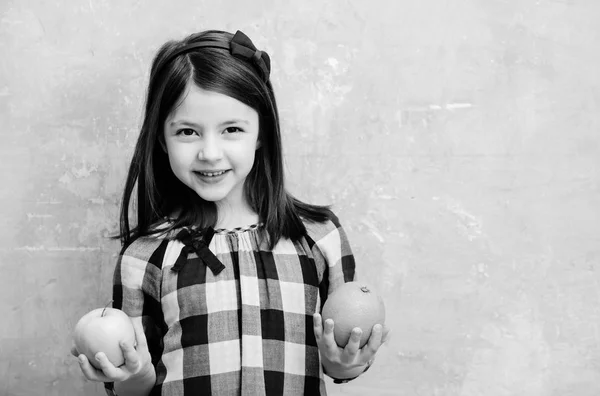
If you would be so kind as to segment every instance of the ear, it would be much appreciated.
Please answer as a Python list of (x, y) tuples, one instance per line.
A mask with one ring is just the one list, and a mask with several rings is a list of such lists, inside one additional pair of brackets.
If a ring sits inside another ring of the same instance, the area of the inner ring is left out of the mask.
[(258, 139), (256, 145), (255, 150), (259, 150), (257, 149), (261, 148), (262, 144), (263, 143), (259, 140)]

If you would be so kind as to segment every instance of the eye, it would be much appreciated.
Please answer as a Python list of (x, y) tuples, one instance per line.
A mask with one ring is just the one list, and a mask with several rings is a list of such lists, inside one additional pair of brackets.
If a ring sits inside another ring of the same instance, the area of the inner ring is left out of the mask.
[(179, 135), (188, 136), (192, 136), (197, 133), (193, 129), (187, 128), (182, 129), (178, 130), (176, 134)]
[(243, 130), (237, 127), (233, 126), (225, 129), (226, 132), (229, 133), (243, 132)]

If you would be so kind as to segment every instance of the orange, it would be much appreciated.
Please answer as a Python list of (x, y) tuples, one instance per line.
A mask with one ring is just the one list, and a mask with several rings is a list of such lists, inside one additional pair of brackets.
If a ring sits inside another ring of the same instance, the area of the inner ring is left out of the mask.
[(367, 343), (374, 325), (379, 324), (383, 325), (385, 321), (385, 308), (382, 298), (376, 293), (372, 287), (362, 282), (348, 282), (337, 288), (327, 299), (323, 307), (322, 313), (323, 325), (328, 318), (334, 320), (334, 338), (339, 347), (345, 347), (350, 337), (352, 329), (356, 327), (360, 328), (362, 332), (360, 343), (361, 348)]

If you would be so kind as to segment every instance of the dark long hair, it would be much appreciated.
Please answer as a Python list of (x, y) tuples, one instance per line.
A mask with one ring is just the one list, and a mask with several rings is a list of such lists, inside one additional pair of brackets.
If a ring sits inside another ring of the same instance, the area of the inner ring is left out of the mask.
[[(233, 37), (231, 33), (212, 30), (191, 35), (180, 41), (169, 41), (159, 49), (152, 63), (146, 100), (144, 118), (127, 176), (121, 205), (119, 238), (125, 248), (138, 237), (166, 231), (186, 226), (203, 228), (214, 227), (217, 221), (216, 203), (203, 200), (191, 189), (182, 183), (172, 172), (167, 155), (162, 146), (164, 121), (180, 102), (188, 84), (192, 83), (203, 89), (220, 93), (236, 99), (254, 109), (259, 115), (259, 140), (261, 144), (257, 150), (253, 166), (246, 179), (244, 187), (245, 195), (251, 207), (259, 216), (267, 232), (271, 249), (281, 237), (297, 239), (306, 232), (302, 218), (319, 222), (327, 220), (331, 215), (330, 207), (311, 205), (300, 201), (287, 192), (284, 186), (284, 171), (279, 117), (274, 92), (270, 81), (265, 82), (251, 63), (233, 56), (226, 50), (215, 48), (200, 48), (180, 55), (165, 63), (176, 50), (190, 43), (207, 40), (229, 41)], [(130, 226), (130, 205), (138, 207), (135, 227)], [(157, 227), (176, 212), (176, 216), (167, 223), (168, 227)], [(131, 202), (135, 190), (136, 200)]]

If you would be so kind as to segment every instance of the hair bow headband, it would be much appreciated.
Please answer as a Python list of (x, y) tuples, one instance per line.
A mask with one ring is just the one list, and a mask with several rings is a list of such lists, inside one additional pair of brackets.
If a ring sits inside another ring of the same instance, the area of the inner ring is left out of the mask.
[(203, 41), (187, 44), (176, 51), (163, 62), (163, 67), (178, 56), (197, 48), (220, 48), (229, 50), (232, 55), (246, 60), (250, 62), (255, 66), (261, 77), (266, 83), (269, 79), (270, 73), (270, 57), (266, 52), (258, 50), (247, 35), (238, 30), (229, 42), (217, 41)]
[(254, 45), (248, 36), (247, 36), (242, 32), (238, 30), (229, 44), (231, 54), (249, 60), (258, 68), (262, 78), (265, 82), (269, 79), (270, 71), (270, 57), (266, 52), (258, 50)]

